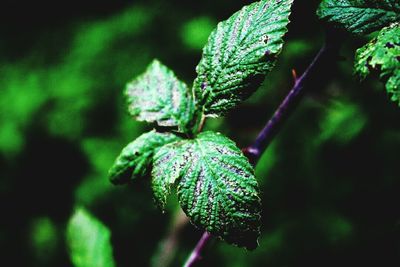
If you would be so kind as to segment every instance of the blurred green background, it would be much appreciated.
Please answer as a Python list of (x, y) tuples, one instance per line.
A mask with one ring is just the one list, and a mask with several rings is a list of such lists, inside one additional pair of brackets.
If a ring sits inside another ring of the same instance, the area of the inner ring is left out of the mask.
[[(3, 1), (0, 5), (0, 166), (0, 244), (1, 262), (17, 266), (72, 266), (65, 239), (67, 223), (76, 206), (85, 207), (110, 229), (116, 266), (162, 266), (157, 260), (162, 252), (162, 243), (168, 234), (176, 211), (176, 201), (172, 200), (167, 213), (163, 215), (153, 204), (149, 181), (136, 181), (128, 186), (117, 187), (108, 182), (107, 171), (123, 146), (152, 127), (135, 121), (128, 116), (122, 94), (125, 83), (141, 73), (154, 57), (175, 71), (178, 77), (190, 84), (195, 76), (195, 67), (201, 57), (201, 49), (218, 21), (225, 19), (250, 1), (207, 0), (198, 2), (171, 0), (124, 1), (118, 0), (85, 2)], [(400, 161), (400, 110), (385, 93), (382, 84), (374, 78), (360, 84), (352, 75), (354, 50), (367, 40), (350, 38), (344, 45), (341, 62), (327, 66), (302, 102), (261, 160), (256, 171), (262, 191), (263, 223), (259, 249), (250, 252), (216, 241), (201, 264), (209, 266), (400, 266)], [(324, 37), (323, 30), (314, 13), (319, 0), (295, 1), (285, 45), (277, 65), (256, 94), (224, 118), (208, 120), (206, 127), (227, 134), (241, 147), (249, 145), (292, 85), (291, 69), (303, 71), (321, 46)], [(201, 235), (201, 231), (188, 224), (181, 230), (176, 251), (171, 257), (171, 266), (180, 266)]]

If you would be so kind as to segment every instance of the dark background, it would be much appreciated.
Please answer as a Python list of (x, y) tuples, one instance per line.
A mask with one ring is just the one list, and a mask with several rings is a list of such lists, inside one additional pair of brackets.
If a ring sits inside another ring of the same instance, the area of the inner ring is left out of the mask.
[[(75, 206), (85, 206), (111, 230), (116, 266), (157, 266), (162, 241), (168, 234), (177, 208), (175, 199), (171, 201), (167, 213), (163, 214), (154, 207), (149, 181), (136, 181), (128, 186), (116, 187), (108, 182), (107, 172), (122, 147), (152, 126), (134, 121), (128, 116), (122, 94), (125, 84), (143, 71), (152, 59), (157, 58), (176, 72), (178, 77), (190, 84), (196, 75), (195, 68), (208, 35), (217, 23), (252, 1), (151, 1), (59, 1), (51, 3), (44, 1), (1, 1), (0, 6), (0, 176), (0, 241), (1, 261), (16, 266), (72, 266), (65, 241), (65, 228)], [(315, 83), (259, 163), (256, 172), (262, 191), (263, 223), (259, 249), (250, 252), (216, 241), (202, 263), (207, 266), (400, 266), (400, 182), (399, 171), (400, 131), (400, 108), (385, 94), (383, 85), (375, 78), (362, 83), (352, 76), (354, 50), (368, 40), (349, 38), (344, 42), (340, 62), (332, 62), (321, 69), (319, 82)], [(314, 14), (319, 1), (295, 1), (285, 46), (276, 66), (257, 93), (224, 118), (208, 120), (206, 128), (222, 132), (237, 142), (240, 147), (249, 145), (292, 85), (291, 69), (303, 72), (324, 41), (324, 30)], [(201, 235), (201, 231), (188, 224), (181, 232), (171, 266), (180, 266)]]

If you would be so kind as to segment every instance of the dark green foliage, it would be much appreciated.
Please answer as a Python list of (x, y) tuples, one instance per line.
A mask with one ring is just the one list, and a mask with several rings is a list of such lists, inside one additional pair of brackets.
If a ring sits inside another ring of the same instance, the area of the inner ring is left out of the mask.
[(125, 147), (122, 151), (109, 171), (109, 175), (110, 179), (113, 184), (120, 184), (128, 182), (131, 179), (141, 178), (149, 174), (149, 169), (152, 162), (152, 156), (159, 148), (166, 144), (176, 141), (180, 139), (177, 135), (170, 133), (160, 133), (153, 130), (153, 131), (143, 134)]
[[(174, 127), (191, 137), (196, 133), (199, 115), (217, 116), (225, 113), (250, 95), (260, 84), (267, 72), (272, 69), (283, 45), (283, 36), (286, 32), (293, 0), (264, 0), (246, 6), (227, 20), (218, 24), (217, 29), (212, 32), (203, 51), (203, 56), (197, 68), (198, 76), (194, 82), (194, 100), (186, 85), (178, 80), (173, 73), (155, 59), (143, 74), (127, 85), (125, 93), (128, 99), (130, 114), (138, 120), (156, 122), (159, 126)], [(116, 184), (126, 182), (132, 172), (132, 178), (143, 176), (149, 172), (149, 166), (153, 165), (152, 180), (154, 196), (159, 208), (164, 209), (168, 195), (173, 187), (177, 186), (178, 198), (182, 208), (195, 225), (233, 244), (250, 249), (256, 248), (260, 224), (260, 200), (253, 168), (234, 142), (223, 136), (212, 132), (200, 133), (192, 139), (181, 140), (172, 134), (160, 134), (153, 131), (140, 137), (125, 148), (110, 171), (111, 181)]]
[(329, 22), (354, 34), (367, 34), (379, 30), (383, 27), (400, 20), (400, 2), (397, 0), (323, 0), (317, 12), (319, 17)]
[(176, 185), (179, 201), (183, 210), (195, 225), (230, 243), (252, 249), (257, 248), (257, 239), (259, 235), (260, 219), (260, 199), (258, 195), (258, 185), (254, 175), (254, 171), (248, 160), (236, 146), (234, 142), (218, 133), (210, 132), (199, 133), (196, 139), (180, 141), (167, 145), (160, 149), (154, 157), (153, 180), (153, 188), (156, 198), (161, 206), (165, 205), (166, 197), (172, 186)]
[(378, 72), (381, 80), (386, 83), (386, 89), (392, 100), (400, 103), (400, 92), (399, 88), (400, 80), (400, 33), (398, 20), (400, 22), (400, 2), (397, 0), (384, 0), (380, 1), (364, 0), (342, 0), (338, 1), (330, 0), (324, 0), (320, 5), (317, 13), (321, 19), (323, 19), (354, 34), (361, 35), (371, 33), (380, 29), (379, 35), (368, 43), (368, 44), (357, 50), (354, 70), (363, 80), (372, 72)]
[(372, 72), (378, 72), (380, 79), (386, 83), (386, 89), (392, 100), (400, 104), (400, 23), (395, 23), (387, 27), (383, 28), (379, 33), (379, 35), (364, 46), (357, 50), (355, 64), (355, 71), (363, 80)]
[(289, 22), (290, 11), (293, 0), (278, 1), (274, 0), (263, 0), (244, 7), (225, 21), (219, 23), (216, 29), (212, 32), (204, 49), (202, 58), (196, 69), (198, 75), (194, 82), (194, 90), (197, 102), (204, 106), (204, 113), (209, 116), (219, 116), (224, 114), (243, 100), (248, 98), (258, 87), (266, 75), (273, 67), (283, 45), (283, 37), (287, 30), (286, 26)]
[[(195, 77), (194, 69), (200, 58), (199, 50), (207, 41), (204, 37), (216, 23), (252, 1), (204, 1), (196, 3), (196, 9), (190, 1), (149, 0), (132, 3), (128, 1), (97, 1), (95, 5), (86, 1), (74, 2), (61, 0), (53, 4), (42, 1), (25, 1), (21, 9), (21, 1), (6, 1), (1, 5), (0, 82), (0, 206), (4, 214), (0, 229), (0, 245), (3, 265), (39, 267), (74, 266), (64, 237), (73, 206), (82, 204), (110, 229), (115, 266), (158, 266), (167, 262), (155, 256), (158, 251), (165, 252), (165, 239), (172, 231), (179, 243), (170, 255), (170, 266), (180, 266), (202, 233), (188, 225), (175, 232), (175, 216), (180, 208), (174, 195), (169, 199), (165, 215), (154, 207), (148, 179), (138, 179), (130, 186), (111, 186), (106, 173), (121, 149), (136, 137), (152, 128), (137, 122), (127, 115), (121, 90), (128, 81), (140, 74), (155, 56), (172, 69), (176, 75), (189, 85)], [(399, 261), (400, 234), (398, 209), (400, 184), (398, 162), (400, 147), (399, 110), (395, 104), (389, 102), (380, 82), (375, 79), (366, 79), (362, 84), (352, 77), (352, 61), (340, 61), (337, 70), (334, 62), (318, 71), (315, 85), (306, 96), (257, 165), (256, 174), (262, 201), (262, 225), (258, 248), (251, 252), (223, 242), (214, 242), (206, 251), (200, 265), (241, 267), (266, 266), (391, 266)], [(299, 75), (320, 48), (324, 32), (314, 13), (319, 0), (303, 1), (297, 0), (292, 8), (291, 23), (277, 67), (268, 74), (268, 79), (254, 95), (224, 118), (208, 119), (204, 129), (225, 133), (241, 148), (251, 143), (293, 83), (290, 72), (294, 67)], [(350, 38), (344, 42), (340, 54), (349, 60), (354, 57), (354, 47), (361, 47), (359, 38)], [(323, 78), (324, 72), (332, 73), (330, 82)], [(200, 20), (196, 27), (185, 25)]]
[(139, 121), (156, 122), (159, 126), (172, 127), (178, 127), (181, 132), (189, 132), (189, 124), (192, 122), (194, 114), (194, 103), (190, 91), (187, 86), (176, 78), (173, 72), (163, 65), (158, 60), (154, 60), (148, 67), (144, 74), (136, 78), (127, 85), (125, 93), (129, 104), (129, 113)]

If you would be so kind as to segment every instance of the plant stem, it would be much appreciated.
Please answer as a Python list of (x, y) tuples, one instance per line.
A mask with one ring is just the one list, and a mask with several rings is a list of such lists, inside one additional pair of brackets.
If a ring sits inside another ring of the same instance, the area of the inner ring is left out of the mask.
[[(244, 154), (248, 157), (253, 166), (255, 166), (263, 153), (271, 142), (293, 110), (294, 110), (303, 95), (305, 86), (315, 74), (321, 67), (335, 59), (340, 46), (339, 38), (335, 40), (335, 35), (327, 34), (327, 40), (311, 63), (304, 72), (300, 78), (295, 78), (295, 84), (273, 115), (259, 134), (253, 144), (243, 149)], [(204, 233), (189, 257), (184, 266), (187, 267), (191, 267), (200, 260), (203, 251), (209, 241), (214, 238), (207, 232)]]
[(272, 141), (281, 128), (284, 123), (300, 101), (304, 92), (305, 85), (313, 75), (312, 75), (331, 55), (331, 48), (326, 44), (324, 44), (309, 66), (299, 78), (295, 78), (295, 82), (293, 87), (274, 113), (263, 129), (262, 129), (252, 145), (244, 149), (244, 153), (249, 159), (251, 163), (255, 166), (263, 153)]
[(152, 258), (152, 262), (151, 267), (165, 267), (169, 266), (174, 257), (176, 253), (177, 248), (179, 244), (179, 238), (185, 226), (189, 223), (189, 219), (185, 214), (179, 206), (173, 217), (169, 231), (168, 235), (164, 238), (159, 247), (156, 253)]
[(203, 113), (199, 124), (199, 126), (197, 131), (198, 133), (202, 132), (203, 129), (205, 125), (206, 119), (206, 117)]
[(205, 231), (187, 260), (184, 265), (184, 267), (192, 267), (194, 263), (200, 260), (202, 256), (201, 257), (201, 253), (204, 249), (208, 243), (212, 238), (212, 235), (209, 233)]

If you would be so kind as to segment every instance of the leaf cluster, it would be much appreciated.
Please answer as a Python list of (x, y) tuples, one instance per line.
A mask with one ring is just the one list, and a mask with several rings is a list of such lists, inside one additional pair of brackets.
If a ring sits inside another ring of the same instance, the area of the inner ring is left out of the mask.
[(115, 184), (122, 184), (134, 179), (151, 176), (153, 192), (157, 204), (162, 210), (171, 191), (176, 189), (181, 207), (194, 225), (232, 244), (251, 249), (257, 248), (257, 239), (259, 235), (261, 206), (258, 187), (253, 168), (247, 159), (233, 141), (219, 133), (213, 132), (200, 132), (206, 117), (215, 117), (224, 115), (253, 93), (274, 65), (283, 45), (283, 37), (287, 30), (292, 0), (262, 0), (244, 7), (225, 21), (219, 23), (216, 29), (212, 32), (204, 49), (202, 57), (196, 69), (197, 77), (194, 81), (192, 89), (176, 77), (174, 73), (157, 60), (153, 61), (143, 74), (127, 84), (125, 91), (130, 115), (140, 121), (154, 123), (156, 129), (142, 135), (124, 148), (109, 172), (111, 181)]
[(381, 80), (386, 83), (386, 91), (391, 96), (391, 100), (400, 104), (400, 23), (400, 2), (397, 0), (383, 0), (379, 1), (367, 0), (342, 0), (338, 1), (332, 0), (323, 0), (317, 12), (320, 18), (332, 24), (336, 27), (343, 29), (355, 35), (364, 35), (379, 31), (378, 36), (374, 38), (367, 44), (357, 50), (354, 67), (354, 71), (361, 79), (365, 79), (371, 72), (378, 73)]

